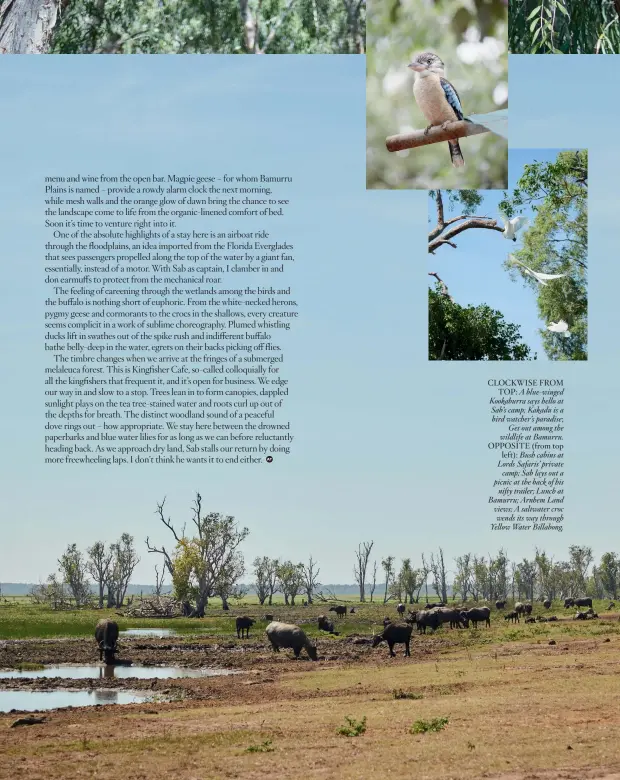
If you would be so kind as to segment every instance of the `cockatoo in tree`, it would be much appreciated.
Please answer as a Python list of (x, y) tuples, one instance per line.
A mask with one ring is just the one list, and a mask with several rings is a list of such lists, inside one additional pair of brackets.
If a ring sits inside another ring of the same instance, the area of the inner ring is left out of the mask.
[(528, 221), (527, 217), (522, 216), (518, 216), (511, 219), (502, 218), (504, 223), (503, 237), (508, 240), (512, 240), (516, 242), (516, 232), (526, 225)]
[(562, 333), (566, 337), (570, 337), (569, 327), (567, 323), (563, 320), (561, 320), (556, 323), (552, 321), (547, 328), (550, 331), (556, 333)]
[(537, 280), (540, 284), (546, 286), (548, 280), (552, 280), (565, 277), (567, 274), (550, 274), (534, 271), (516, 259), (511, 253), (508, 257), (509, 261), (513, 264), (517, 264), (524, 268), (525, 272), (530, 276)]

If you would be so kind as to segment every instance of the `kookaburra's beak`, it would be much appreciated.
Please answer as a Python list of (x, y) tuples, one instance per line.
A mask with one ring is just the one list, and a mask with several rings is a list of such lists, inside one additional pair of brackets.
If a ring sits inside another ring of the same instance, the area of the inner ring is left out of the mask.
[(423, 65), (418, 63), (412, 62), (407, 66), (411, 69), (417, 72), (421, 72), (427, 68)]

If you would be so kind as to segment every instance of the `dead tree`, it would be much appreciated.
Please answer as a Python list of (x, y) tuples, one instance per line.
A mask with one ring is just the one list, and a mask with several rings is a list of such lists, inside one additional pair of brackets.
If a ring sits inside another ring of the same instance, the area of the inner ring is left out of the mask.
[(374, 544), (374, 541), (359, 543), (357, 551), (355, 551), (356, 561), (354, 568), (354, 576), (359, 587), (360, 597), (360, 602), (365, 602), (365, 592), (366, 576), (369, 558)]

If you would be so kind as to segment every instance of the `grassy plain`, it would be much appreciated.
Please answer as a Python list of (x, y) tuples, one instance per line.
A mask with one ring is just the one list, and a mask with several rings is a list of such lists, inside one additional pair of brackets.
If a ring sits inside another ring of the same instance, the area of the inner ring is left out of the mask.
[[(602, 618), (590, 621), (573, 621), (575, 610), (536, 608), (536, 613), (555, 614), (562, 619), (552, 623), (510, 625), (493, 609), (491, 629), (442, 630), (430, 635), (414, 635), (411, 658), (389, 656), (385, 645), (355, 644), (378, 629), (384, 614), (395, 616), (394, 604), (360, 605), (355, 615), (334, 622), (342, 634), (319, 639), (319, 662), (294, 661), (288, 653), (273, 654), (264, 642), (263, 624), (253, 627), (251, 640), (237, 640), (233, 628), (235, 614), (262, 614), (266, 609), (248, 605), (224, 616), (216, 609), (203, 620), (160, 621), (163, 627), (179, 627), (192, 658), (226, 652), (247, 673), (231, 677), (175, 681), (166, 689), (182, 691), (186, 696), (174, 702), (155, 700), (141, 704), (52, 711), (44, 724), (10, 729), (17, 714), (0, 715), (0, 778), (86, 778), (119, 775), (128, 780), (174, 777), (179, 780), (223, 778), (358, 778), (415, 776), (421, 780), (466, 780), (483, 777), (498, 780), (620, 779), (620, 624), (618, 614), (604, 613), (607, 602), (594, 605)], [(71, 644), (90, 648), (93, 624), (102, 612), (56, 616), (34, 610), (19, 619), (14, 606), (0, 608), (0, 632), (42, 637), (34, 628), (41, 627), (62, 646), (61, 636), (89, 638)], [(326, 605), (307, 607), (272, 607), (277, 617), (311, 626)], [(160, 663), (170, 662), (173, 651), (155, 640), (134, 642), (136, 661), (145, 646)], [(36, 664), (41, 645), (28, 640), (18, 645), (33, 649), (29, 661)], [(154, 626), (154, 621), (131, 621), (125, 627)], [(209, 624), (213, 630), (200, 637)]]

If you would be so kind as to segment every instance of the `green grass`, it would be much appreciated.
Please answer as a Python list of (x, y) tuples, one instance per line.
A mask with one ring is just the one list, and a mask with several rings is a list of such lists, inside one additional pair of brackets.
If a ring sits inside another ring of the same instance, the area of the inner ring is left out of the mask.
[(361, 721), (357, 721), (349, 716), (345, 716), (345, 724), (338, 728), (337, 733), (339, 735), (350, 737), (356, 737), (362, 735), (366, 730), (366, 716), (363, 717)]
[[(300, 625), (311, 638), (320, 640), (322, 646), (354, 634), (368, 636), (379, 629), (385, 616), (396, 617), (396, 604), (392, 601), (385, 605), (380, 602), (360, 604), (343, 599), (341, 603), (356, 604), (356, 613), (341, 619), (328, 611), (330, 603), (319, 603), (306, 607), (300, 605), (286, 606), (281, 603), (261, 606), (246, 600), (237, 605), (232, 603), (230, 613), (223, 612), (218, 601), (211, 602), (204, 619), (175, 618), (171, 619), (132, 618), (117, 616), (114, 610), (53, 610), (44, 606), (31, 603), (29, 599), (20, 597), (0, 602), (0, 639), (73, 638), (92, 638), (97, 620), (110, 615), (118, 624), (121, 631), (131, 628), (154, 628), (171, 629), (183, 637), (198, 635), (206, 639), (223, 637), (236, 639), (235, 616), (241, 614), (251, 615), (258, 621), (251, 631), (251, 639), (263, 637), (265, 625), (263, 615), (271, 612), (275, 618)], [(538, 641), (576, 636), (598, 637), (620, 634), (620, 623), (616, 619), (601, 621), (577, 621), (525, 624), (508, 624), (503, 619), (506, 610), (498, 612), (492, 605), (491, 631), (483, 627), (457, 630), (444, 627), (435, 634), (415, 635), (417, 642), (450, 642), (445, 651), (456, 648), (480, 647), (507, 641)], [(564, 610), (562, 603), (556, 602), (548, 612), (541, 604), (534, 604), (533, 615), (556, 615), (560, 617), (574, 617), (575, 608)], [(318, 630), (316, 617), (322, 613), (332, 618), (339, 637), (330, 636)], [(601, 615), (605, 614), (608, 600), (594, 602), (594, 609)]]
[(414, 734), (431, 733), (438, 732), (444, 729), (449, 721), (449, 717), (438, 717), (428, 720), (419, 720), (415, 721), (410, 730), (410, 733)]
[(273, 752), (275, 749), (272, 744), (272, 740), (268, 739), (257, 745), (252, 745), (247, 748), (245, 752), (252, 753), (260, 753)]

